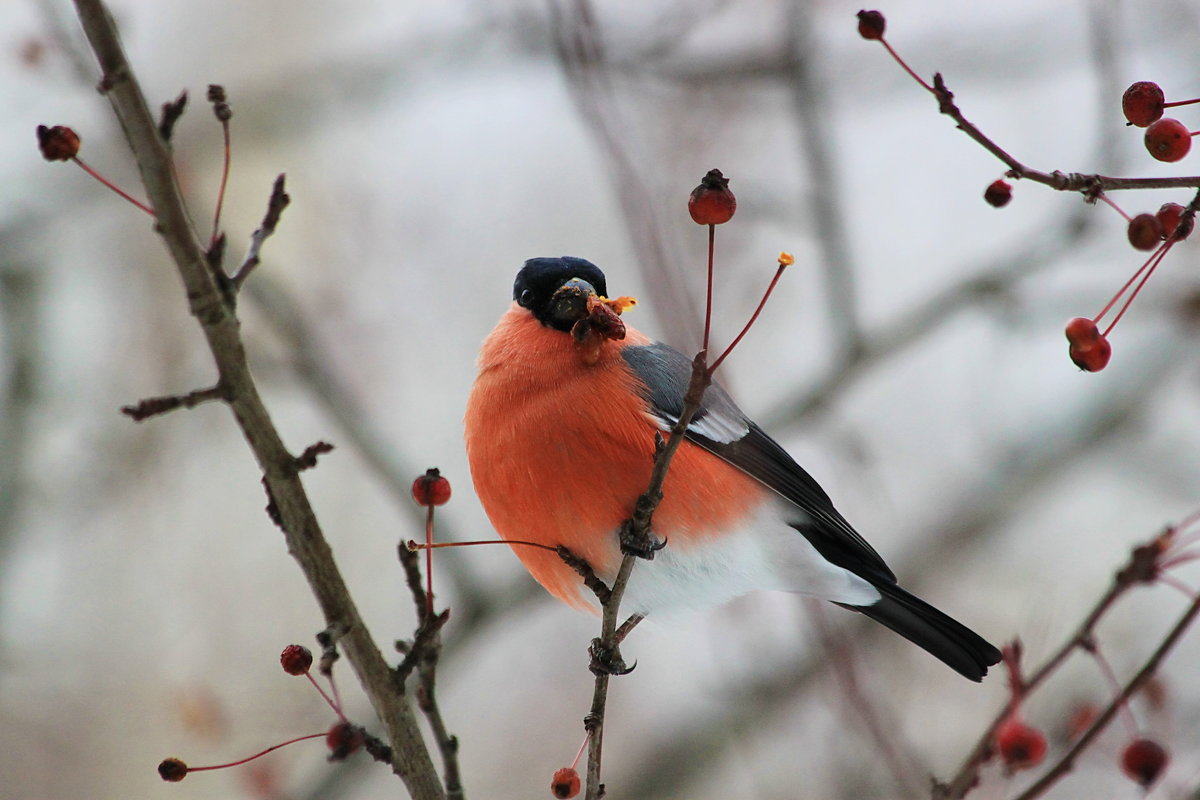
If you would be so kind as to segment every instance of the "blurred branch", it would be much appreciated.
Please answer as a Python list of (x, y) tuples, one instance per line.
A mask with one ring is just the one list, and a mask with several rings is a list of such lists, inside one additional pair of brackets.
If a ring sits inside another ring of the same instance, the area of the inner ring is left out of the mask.
[(659, 300), (655, 304), (665, 329), (674, 332), (683, 342), (699, 344), (700, 332), (697, 321), (703, 319), (692, 295), (680, 281), (682, 270), (673, 252), (664, 241), (657, 203), (644, 176), (650, 171), (638, 165), (630, 149), (632, 122), (626, 119), (619, 105), (592, 4), (587, 0), (548, 0), (549, 18), (555, 52), (564, 74), (571, 97), (582, 119), (591, 131), (611, 168), (611, 183), (637, 254), (637, 262), (645, 273), (647, 285)]
[(410, 705), (366, 627), (337, 568), (304, 489), (294, 457), (284, 445), (260, 397), (248, 367), (238, 321), (230, 301), (193, 230), (173, 175), (169, 153), (121, 46), (109, 12), (100, 0), (75, 0), (77, 13), (102, 70), (101, 89), (108, 97), (121, 124), (156, 216), (156, 223), (186, 289), (190, 312), (200, 325), (220, 376), (218, 382), (227, 393), (228, 403), (262, 471), (271, 507), (285, 534), (290, 552), (301, 566), (330, 627), (346, 631), (342, 645), (386, 731), (395, 758), (394, 769), (415, 799), (440, 800), (444, 793)]
[[(5, 357), (0, 378), (0, 511), (0, 563), (7, 563), (7, 553), (14, 539), (15, 529), (25, 505), (25, 467), (29, 462), (31, 415), (35, 407), (39, 368), (39, 348), (42, 334), (40, 312), (41, 288), (38, 274), (16, 247), (0, 247), (0, 252), (5, 254), (0, 265), (0, 342), (4, 343)], [(15, 231), (11, 227), (0, 231), (0, 243), (10, 239)]]
[(792, 104), (793, 117), (800, 132), (801, 155), (810, 177), (805, 196), (812, 221), (811, 230), (819, 250), (818, 261), (824, 273), (827, 301), (823, 304), (833, 335), (836, 351), (843, 358), (852, 359), (863, 347), (853, 265), (843, 216), (841, 183), (834, 167), (837, 161), (830, 145), (833, 139), (828, 121), (833, 119), (823, 86), (835, 85), (819, 74), (820, 55), (818, 41), (812, 30), (813, 8), (804, 4), (789, 4), (788, 11), (785, 76)]
[(766, 414), (764, 426), (769, 429), (798, 424), (824, 411), (858, 380), (870, 374), (871, 370), (949, 324), (960, 313), (1009, 296), (1021, 280), (1053, 263), (1079, 245), (1096, 224), (1090, 207), (1076, 207), (1069, 212), (1058, 226), (1035, 238), (1025, 239), (1026, 244), (1015, 251), (1007, 250), (984, 267), (965, 267), (960, 271), (971, 276), (941, 290), (898, 319), (864, 335), (859, 348), (833, 364), (805, 390)]
[(813, 622), (824, 651), (825, 671), (832, 675), (842, 695), (844, 705), (848, 710), (851, 723), (857, 723), (866, 738), (881, 756), (889, 771), (899, 796), (917, 796), (925, 789), (928, 769), (912, 749), (908, 739), (894, 735), (901, 727), (895, 720), (889, 718), (874, 697), (868, 695), (859, 677), (860, 667), (860, 652), (854, 648), (844, 628), (831, 624), (828, 603), (807, 597), (804, 602), (809, 619)]

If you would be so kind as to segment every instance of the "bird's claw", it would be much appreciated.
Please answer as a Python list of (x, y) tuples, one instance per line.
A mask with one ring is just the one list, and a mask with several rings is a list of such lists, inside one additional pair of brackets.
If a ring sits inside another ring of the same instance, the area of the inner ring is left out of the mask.
[(590, 658), (589, 670), (595, 675), (627, 675), (635, 669), (637, 663), (627, 666), (622, 657), (618, 646), (608, 647), (604, 645), (600, 638), (594, 638), (591, 643), (588, 650)]
[(660, 539), (648, 531), (644, 533), (637, 533), (631, 521), (627, 521), (621, 528), (619, 539), (621, 552), (626, 555), (630, 555), (647, 560), (653, 560), (657, 552), (663, 549), (667, 544), (666, 538)]

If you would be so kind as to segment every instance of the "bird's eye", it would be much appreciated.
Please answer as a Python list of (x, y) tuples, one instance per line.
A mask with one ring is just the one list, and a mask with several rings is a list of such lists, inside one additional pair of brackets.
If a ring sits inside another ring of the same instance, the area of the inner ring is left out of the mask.
[(531, 289), (525, 288), (527, 289), (522, 290), (519, 300), (519, 304), (526, 307), (530, 305), (533, 299), (533, 293)]

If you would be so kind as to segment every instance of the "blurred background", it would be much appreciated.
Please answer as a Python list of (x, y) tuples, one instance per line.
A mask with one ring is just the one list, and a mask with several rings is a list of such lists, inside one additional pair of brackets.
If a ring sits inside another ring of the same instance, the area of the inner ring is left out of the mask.
[[(706, 235), (686, 214), (687, 193), (712, 166), (730, 176), (740, 210), (718, 233), (715, 341), (728, 342), (756, 304), (783, 249), (797, 261), (721, 378), (747, 412), (783, 442), (911, 588), (999, 644), (1020, 636), (1034, 665), (1072, 632), (1135, 545), (1200, 507), (1197, 242), (1176, 246), (1114, 334), (1111, 366), (1089, 375), (1071, 365), (1062, 332), (1067, 318), (1094, 315), (1142, 261), (1114, 210), (1018, 181), (1009, 207), (994, 210), (981, 196), (1003, 167), (936, 112), (936, 103), (854, 28), (859, 0), (491, 1), (112, 0), (128, 52), (152, 105), (191, 92), (173, 147), (197, 227), (208, 230), (220, 175), (221, 131), (203, 97), (208, 83), (224, 84), (233, 107), (233, 170), (223, 218), (236, 264), (281, 171), (293, 200), (239, 304), (251, 360), (270, 409), (294, 453), (321, 438), (337, 445), (305, 479), (338, 561), (381, 648), (412, 634), (414, 615), (393, 548), (422, 530), (407, 485), (432, 464), (452, 480), (455, 497), (439, 514), (439, 538), (493, 538), (470, 487), (460, 425), (479, 343), (509, 303), (513, 274), (532, 255), (582, 255), (606, 269), (612, 293), (639, 296), (628, 322), (687, 351), (699, 343)], [(281, 673), (277, 655), (288, 642), (309, 644), (324, 622), (265, 507), (255, 464), (228, 411), (214, 403), (134, 425), (119, 406), (211, 385), (215, 373), (168, 256), (144, 215), (70, 166), (40, 160), (34, 127), (67, 123), (83, 136), (81, 157), (138, 196), (137, 176), (67, 2), (0, 2), (0, 80), (6, 100), (0, 212), (0, 798), (360, 798), (404, 795), (400, 782), (364, 756), (329, 766), (321, 743), (295, 745), (248, 766), (162, 784), (154, 768), (167, 755), (198, 765), (232, 760), (334, 721), (308, 683)], [(639, 668), (611, 686), (604, 773), (612, 798), (877, 798), (925, 796), (930, 775), (948, 778), (1007, 696), (1002, 672), (975, 686), (889, 632), (840, 609), (764, 593), (719, 608), (644, 624), (624, 647)], [(896, 1), (885, 7), (889, 37), (922, 76), (941, 70), (968, 119), (1037, 169), (1127, 175), (1194, 175), (1197, 155), (1174, 166), (1152, 162), (1120, 114), (1119, 95), (1134, 80), (1158, 80), (1171, 100), (1200, 94), (1200, 9), (1193, 3)], [(469, 798), (547, 798), (551, 773), (575, 757), (592, 688), (585, 649), (599, 622), (553, 602), (502, 547), (437, 552), (435, 589), (453, 611), (439, 684), (445, 718), (458, 737)], [(1200, 633), (1193, 630), (1166, 664), (1157, 693), (1133, 704), (1138, 725), (1174, 752), (1155, 797), (1192, 798), (1200, 781)], [(1189, 601), (1179, 590), (1162, 586), (1136, 590), (1107, 617), (1097, 639), (1122, 681), (1134, 673)], [(1077, 655), (1025, 709), (1061, 755), (1070, 714), (1111, 694), (1095, 664)], [(1140, 796), (1116, 763), (1132, 732), (1118, 720), (1050, 796)], [(975, 797), (1010, 797), (1030, 780), (990, 767)], [(1118, 195), (1130, 214), (1191, 199), (1186, 190)], [(348, 667), (339, 682), (354, 719), (378, 730)], [(1194, 588), (1200, 571), (1173, 573)]]

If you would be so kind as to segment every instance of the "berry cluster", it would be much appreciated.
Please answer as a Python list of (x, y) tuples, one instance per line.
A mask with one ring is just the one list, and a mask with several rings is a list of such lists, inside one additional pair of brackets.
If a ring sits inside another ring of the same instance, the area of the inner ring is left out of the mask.
[(1184, 158), (1190, 150), (1191, 138), (1198, 132), (1192, 132), (1179, 120), (1162, 116), (1166, 108), (1186, 105), (1200, 102), (1200, 98), (1170, 102), (1166, 102), (1164, 92), (1158, 84), (1150, 81), (1138, 81), (1128, 87), (1122, 96), (1122, 109), (1129, 125), (1146, 128), (1144, 143), (1147, 150), (1155, 159), (1166, 162), (1175, 162)]
[[(1005, 771), (1009, 774), (1036, 767), (1043, 762), (1050, 747), (1044, 732), (1024, 720), (1021, 711), (1024, 695), (1028, 687), (1020, 673), (1021, 644), (1017, 641), (1004, 648), (1004, 661), (1009, 673), (1010, 700), (1007, 712), (994, 729), (992, 737), (993, 752), (997, 755)], [(1119, 760), (1122, 771), (1144, 789), (1148, 788), (1159, 778), (1169, 761), (1168, 753), (1161, 744), (1139, 733), (1128, 704), (1122, 699), (1118, 699), (1119, 709), (1125, 712), (1133, 737), (1121, 751)], [(1070, 741), (1080, 739), (1097, 722), (1098, 714), (1094, 706), (1089, 704), (1076, 710), (1068, 724), (1067, 736)], [(1089, 650), (1097, 660), (1105, 674), (1112, 678), (1110, 666), (1093, 646)], [(1120, 686), (1117, 690), (1120, 698)]]
[[(1113, 180), (1095, 176), (1092, 182), (1076, 182), (1070, 188), (1082, 191), (1089, 202), (1100, 200), (1111, 206), (1126, 219), (1128, 240), (1134, 248), (1151, 253), (1149, 257), (1095, 318), (1073, 318), (1066, 327), (1070, 358), (1081, 369), (1092, 373), (1107, 367), (1112, 350), (1107, 337), (1172, 246), (1190, 235), (1196, 213), (1200, 208), (1200, 193), (1187, 208), (1177, 203), (1166, 203), (1155, 213), (1141, 213), (1131, 217), (1119, 208), (1104, 192)], [(1193, 134), (1180, 120), (1162, 117), (1165, 109), (1200, 102), (1200, 98), (1168, 102), (1157, 83), (1140, 81), (1131, 85), (1122, 96), (1122, 108), (1128, 124), (1146, 128), (1145, 146), (1154, 158), (1167, 162), (1179, 161), (1188, 154)], [(859, 34), (866, 40), (878, 41), (899, 65), (922, 87), (937, 99), (940, 112), (952, 116), (961, 128), (1009, 166), (1005, 178), (1030, 178), (1063, 190), (1061, 171), (1051, 175), (1026, 168), (962, 116), (939, 73), (931, 85), (915, 73), (885, 39), (886, 21), (881, 12), (861, 10), (857, 14)], [(1012, 187), (1003, 177), (990, 183), (983, 195), (986, 202), (997, 208), (1005, 207), (1012, 199)], [(1110, 324), (1102, 331), (1097, 325), (1125, 294), (1129, 293)], [(1118, 181), (1117, 188), (1128, 188)]]

